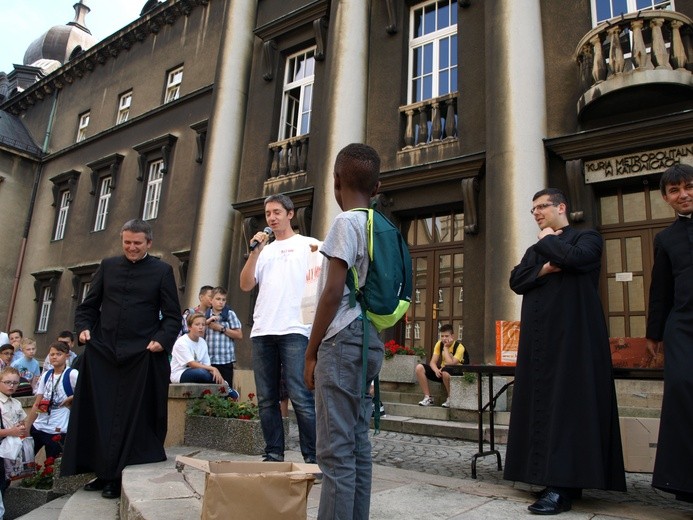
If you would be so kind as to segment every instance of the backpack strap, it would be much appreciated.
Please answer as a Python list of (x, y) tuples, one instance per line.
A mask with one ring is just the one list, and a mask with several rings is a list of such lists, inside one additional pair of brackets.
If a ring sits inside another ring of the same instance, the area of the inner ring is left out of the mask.
[(64, 371), (62, 379), (63, 381), (63, 388), (67, 397), (71, 397), (74, 393), (70, 379), (70, 373), (73, 369), (71, 367), (67, 367)]

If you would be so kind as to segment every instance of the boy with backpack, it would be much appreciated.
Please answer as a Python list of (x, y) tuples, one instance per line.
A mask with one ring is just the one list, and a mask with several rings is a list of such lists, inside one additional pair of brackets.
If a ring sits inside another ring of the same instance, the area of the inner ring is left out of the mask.
[(376, 150), (364, 144), (350, 144), (340, 151), (335, 161), (333, 177), (335, 198), (343, 212), (337, 215), (320, 250), (325, 256), (327, 267), (322, 269), (319, 285), (322, 289), (305, 357), (304, 380), (309, 389), (315, 389), (317, 428), (316, 457), (323, 475), (318, 517), (322, 519), (344, 518), (367, 519), (369, 514), (372, 473), (371, 445), (368, 435), (372, 404), (367, 385), (379, 374), (384, 354), (382, 341), (360, 305), (356, 305), (347, 284), (353, 267), (358, 277), (357, 289), (365, 286), (369, 274), (369, 240), (366, 228), (369, 217), (368, 211), (349, 211), (358, 208), (369, 208), (370, 199), (378, 192), (380, 160)]
[(52, 367), (41, 376), (37, 389), (36, 400), (29, 413), (26, 423), (34, 440), (34, 450), (36, 454), (45, 445), (46, 457), (58, 458), (61, 454), (68, 426), (70, 409), (73, 399), (74, 389), (77, 383), (78, 371), (66, 365), (71, 350), (65, 343), (55, 342), (50, 345), (48, 356)]
[[(26, 415), (20, 402), (12, 396), (18, 387), (20, 380), (19, 371), (11, 366), (5, 366), (0, 371), (0, 440), (10, 436), (19, 437), (24, 437), (26, 433), (25, 419)], [(0, 496), (0, 519), (3, 518), (5, 510), (2, 498), (9, 484), (5, 471), (4, 459), (0, 458)]]

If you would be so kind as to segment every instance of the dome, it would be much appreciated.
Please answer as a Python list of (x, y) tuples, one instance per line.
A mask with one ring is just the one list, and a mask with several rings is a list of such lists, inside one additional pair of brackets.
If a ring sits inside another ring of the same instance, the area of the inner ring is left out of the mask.
[(57, 25), (53, 27), (30, 44), (25, 53), (23, 61), (23, 65), (31, 65), (41, 60), (54, 60), (64, 64), (68, 61), (74, 50), (78, 47), (85, 50), (93, 46), (97, 41), (85, 25), (85, 17), (90, 10), (81, 0), (74, 5), (75, 13), (74, 20), (64, 25)]

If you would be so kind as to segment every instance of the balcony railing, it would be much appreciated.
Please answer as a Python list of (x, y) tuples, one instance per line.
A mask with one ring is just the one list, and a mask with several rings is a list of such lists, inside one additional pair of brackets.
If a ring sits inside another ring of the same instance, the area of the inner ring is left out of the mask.
[(458, 92), (400, 107), (400, 114), (404, 121), (403, 151), (417, 147), (457, 139), (457, 104)]
[[(693, 86), (691, 71), (693, 67), (693, 21), (681, 13), (665, 10), (649, 10), (624, 15), (605, 21), (586, 34), (578, 44), (575, 57), (579, 68), (583, 94), (578, 105), (579, 110), (605, 93), (618, 89), (645, 83), (663, 82), (668, 83), (680, 83)], [(646, 76), (647, 71), (660, 71)]]
[(271, 159), (270, 168), (268, 174), (268, 179), (289, 175), (306, 171), (309, 142), (309, 133), (299, 136), (271, 143), (268, 145), (271, 155)]

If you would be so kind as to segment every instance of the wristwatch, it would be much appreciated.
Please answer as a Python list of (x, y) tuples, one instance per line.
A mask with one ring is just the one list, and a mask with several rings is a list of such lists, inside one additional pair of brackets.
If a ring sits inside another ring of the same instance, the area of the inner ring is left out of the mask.
[(226, 327), (224, 326), (222, 326), (221, 333), (224, 334), (226, 330)]

